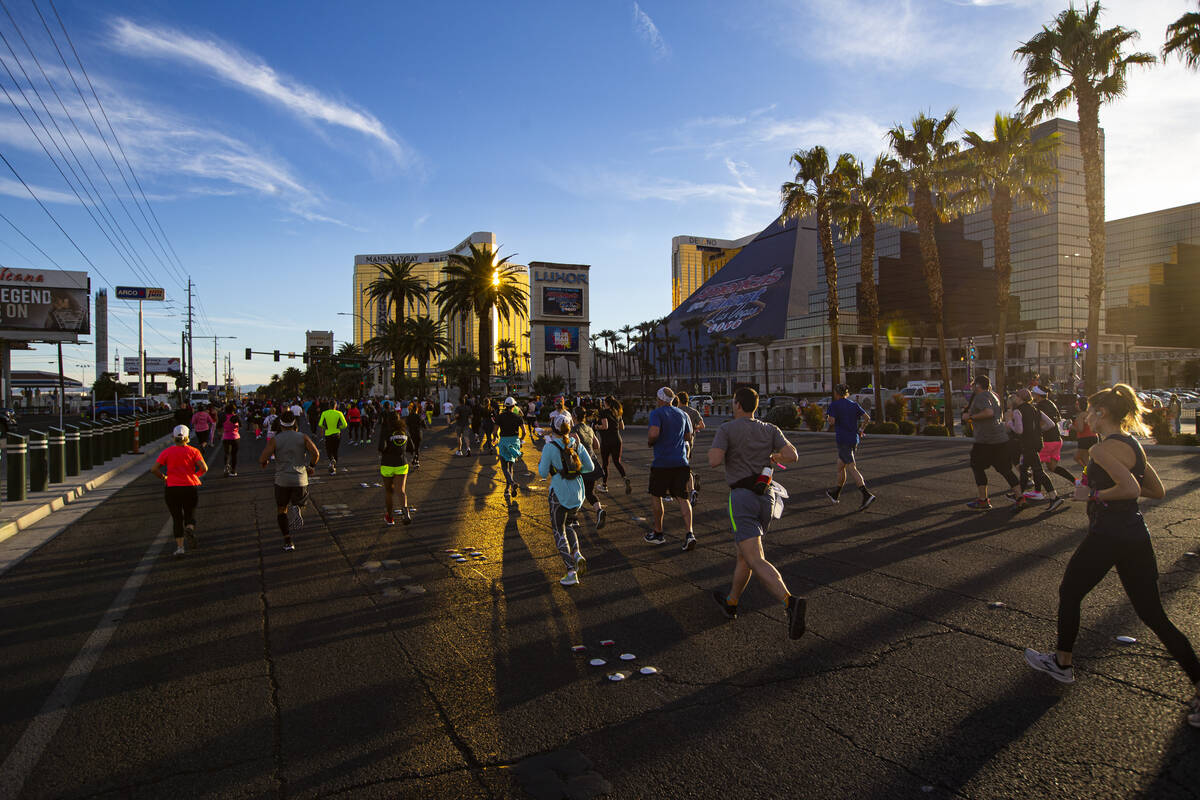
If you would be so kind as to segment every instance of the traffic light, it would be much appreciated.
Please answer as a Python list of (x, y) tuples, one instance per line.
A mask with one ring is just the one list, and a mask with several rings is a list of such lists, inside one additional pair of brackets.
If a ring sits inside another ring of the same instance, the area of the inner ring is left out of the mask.
[(252, 356), (252, 353), (251, 348), (247, 347), (246, 349), (245, 347), (245, 360), (251, 360)]
[(278, 350), (274, 350), (273, 353), (273, 359), (276, 363), (280, 361), (280, 351)]
[(302, 354), (302, 362), (305, 364), (309, 363), (308, 362), (308, 353), (306, 352)]

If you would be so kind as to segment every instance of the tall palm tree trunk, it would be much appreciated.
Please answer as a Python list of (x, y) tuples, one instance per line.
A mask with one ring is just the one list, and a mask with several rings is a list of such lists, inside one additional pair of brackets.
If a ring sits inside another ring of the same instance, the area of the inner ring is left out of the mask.
[(827, 302), (831, 347), (831, 369), (832, 385), (836, 386), (841, 383), (839, 324), (840, 312), (837, 292), (838, 276), (836, 257), (833, 246), (828, 207), (828, 201), (822, 197), (818, 202), (818, 209), (817, 213), (819, 233), (827, 286)]
[(872, 344), (872, 383), (874, 390), (874, 417), (881, 422), (883, 417), (881, 363), (879, 344), (879, 331), (878, 318), (879, 314), (878, 297), (874, 271), (874, 259), (876, 227), (873, 215), (869, 213), (862, 213), (860, 221), (861, 263), (860, 270), (860, 285), (866, 307)]
[(918, 221), (919, 239), (925, 278), (930, 299), (931, 311), (934, 318), (942, 373), (942, 391), (944, 399), (943, 422), (949, 434), (953, 436), (952, 405), (953, 389), (950, 378), (949, 355), (946, 346), (944, 327), (944, 296), (939, 256), (935, 233), (936, 217), (929, 190), (918, 186), (916, 193), (916, 209)]
[(486, 396), (490, 391), (490, 379), (492, 350), (491, 309), (487, 308), (482, 314), (477, 309), (478, 323), (479, 371), (480, 379), (480, 396)]
[(1007, 383), (1006, 366), (1007, 347), (1006, 342), (1008, 309), (1010, 297), (1011, 279), (1010, 233), (1011, 197), (1006, 188), (998, 187), (994, 195), (991, 210), (994, 238), (994, 261), (997, 284), (997, 304), (998, 314), (996, 327), (995, 368), (995, 391), (1003, 397)]
[(1076, 94), (1078, 101), (1080, 146), (1083, 159), (1086, 204), (1088, 211), (1088, 238), (1090, 253), (1087, 335), (1088, 348), (1085, 352), (1084, 381), (1087, 392), (1098, 391), (1098, 359), (1100, 348), (1099, 319), (1105, 284), (1105, 271), (1104, 266), (1106, 246), (1104, 189), (1104, 175), (1099, 149), (1098, 99), (1091, 87), (1076, 83)]

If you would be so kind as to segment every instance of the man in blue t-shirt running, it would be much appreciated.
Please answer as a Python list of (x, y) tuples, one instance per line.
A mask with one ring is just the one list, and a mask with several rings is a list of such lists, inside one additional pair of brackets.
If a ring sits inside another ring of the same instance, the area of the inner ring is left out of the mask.
[(870, 418), (866, 411), (856, 402), (848, 398), (849, 388), (846, 384), (838, 384), (834, 390), (835, 398), (827, 408), (827, 415), (834, 430), (837, 449), (837, 485), (825, 492), (834, 504), (840, 503), (840, 494), (848, 476), (853, 478), (862, 495), (862, 499), (859, 511), (865, 509), (875, 501), (876, 497), (867, 490), (863, 477), (856, 466), (855, 451), (866, 423)]
[(692, 487), (689, 460), (690, 446), (694, 438), (694, 429), (688, 416), (678, 408), (671, 406), (676, 394), (668, 386), (657, 390), (657, 407), (651, 411), (648, 421), (648, 445), (653, 448), (653, 458), (650, 470), (649, 492), (652, 497), (653, 529), (643, 538), (648, 544), (661, 545), (666, 541), (663, 532), (664, 511), (663, 497), (672, 497), (678, 502), (686, 530), (682, 550), (689, 551), (694, 548), (696, 541), (693, 531), (692, 507), (688, 496)]

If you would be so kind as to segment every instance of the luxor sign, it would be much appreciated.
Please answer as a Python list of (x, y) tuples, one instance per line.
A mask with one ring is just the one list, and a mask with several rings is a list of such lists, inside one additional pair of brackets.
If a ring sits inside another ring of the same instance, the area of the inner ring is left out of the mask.
[(550, 270), (537, 270), (533, 270), (533, 280), (541, 282), (547, 282), (581, 284), (586, 285), (588, 282), (588, 277), (586, 273), (565, 272)]

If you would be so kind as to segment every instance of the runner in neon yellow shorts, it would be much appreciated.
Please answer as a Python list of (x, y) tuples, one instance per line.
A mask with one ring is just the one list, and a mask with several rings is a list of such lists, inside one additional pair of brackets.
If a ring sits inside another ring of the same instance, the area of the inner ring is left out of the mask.
[(390, 526), (395, 525), (394, 512), (394, 501), (398, 499), (402, 510), (401, 517), (404, 524), (410, 524), (412, 520), (411, 511), (407, 505), (406, 482), (409, 469), (405, 450), (408, 439), (406, 424), (398, 409), (393, 408), (384, 412), (380, 430), (379, 449), (381, 461), (380, 470), (384, 490), (385, 508), (385, 525)]

